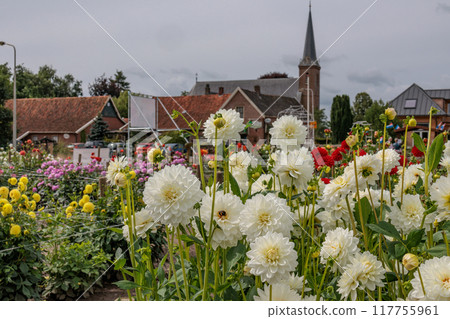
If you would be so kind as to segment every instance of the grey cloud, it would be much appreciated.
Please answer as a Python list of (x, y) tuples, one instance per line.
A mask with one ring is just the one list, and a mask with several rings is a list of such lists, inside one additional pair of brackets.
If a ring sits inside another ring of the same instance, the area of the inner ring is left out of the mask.
[(334, 56), (330, 56), (325, 54), (321, 59), (320, 57), (320, 63), (326, 64), (331, 63), (337, 62), (342, 60), (347, 59), (347, 55), (342, 54)]
[(368, 70), (368, 71), (361, 73), (350, 73), (347, 77), (350, 82), (366, 84), (368, 84), (376, 86), (394, 85), (394, 81), (381, 73), (380, 71), (374, 70)]
[(294, 67), (298, 66), (299, 62), (299, 57), (295, 55), (283, 55), (282, 58), (282, 63), (287, 66), (290, 67)]
[(438, 12), (441, 11), (446, 13), (450, 13), (450, 5), (443, 3), (438, 3), (436, 9)]

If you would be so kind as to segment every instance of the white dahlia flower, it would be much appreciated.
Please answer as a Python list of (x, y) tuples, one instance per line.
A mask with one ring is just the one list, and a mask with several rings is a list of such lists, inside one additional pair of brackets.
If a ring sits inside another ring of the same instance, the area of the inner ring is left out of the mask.
[(285, 200), (278, 197), (271, 193), (266, 195), (260, 194), (255, 195), (245, 203), (245, 206), (241, 213), (240, 220), (240, 227), (243, 234), (247, 236), (247, 240), (250, 242), (254, 241), (256, 238), (264, 235), (269, 232), (281, 233), (283, 236), (290, 237), (290, 233), (293, 227), (294, 216)]
[(442, 177), (438, 179), (435, 183), (431, 185), (430, 192), (431, 199), (437, 203), (437, 210), (438, 214), (437, 217), (438, 221), (450, 220), (450, 176)]
[(307, 128), (304, 126), (302, 121), (291, 115), (284, 115), (276, 120), (273, 124), (273, 127), (269, 131), (272, 138), (271, 143), (272, 145), (283, 146), (287, 146), (291, 149), (295, 148), (299, 148), (305, 141), (307, 133)]
[[(253, 183), (252, 188), (252, 193), (255, 193), (261, 191), (266, 191), (273, 190), (275, 185), (276, 186), (275, 190), (279, 190), (279, 185), (276, 184), (276, 182), (271, 174), (263, 174)], [(271, 187), (271, 189), (268, 188), (269, 184), (270, 184), (270, 180), (272, 180)]]
[(408, 296), (410, 300), (433, 301), (450, 301), (450, 256), (444, 256), (439, 258), (435, 257), (435, 258), (425, 261), (419, 268), (423, 283), (425, 292), (424, 292), (420, 281), (419, 272), (415, 272), (415, 276), (411, 281), (413, 289)]
[(211, 114), (207, 121), (204, 124), (205, 129), (204, 131), (204, 135), (210, 143), (214, 144), (216, 127), (214, 123), (216, 115), (221, 114), (221, 115), (225, 122), (224, 125), (217, 129), (217, 139), (226, 141), (231, 139), (238, 140), (241, 138), (239, 132), (243, 131), (245, 127), (243, 120), (240, 116), (240, 114), (234, 110), (230, 109), (221, 109), (215, 114)]
[(338, 270), (342, 271), (343, 267), (347, 265), (352, 257), (359, 252), (357, 245), (358, 241), (349, 230), (341, 228), (336, 228), (335, 230), (328, 232), (322, 245), (322, 248), (320, 252), (321, 259), (321, 263), (326, 264), (330, 257), (333, 264), (332, 271)]
[(181, 165), (166, 166), (166, 167), (149, 178), (145, 185), (144, 193), (144, 201), (147, 206), (152, 208), (152, 212), (155, 220), (159, 220), (162, 224), (176, 227), (180, 224), (184, 225), (188, 223), (190, 218), (195, 215), (194, 205), (201, 200), (204, 194), (200, 188), (200, 182), (192, 173), (189, 169)]
[(345, 267), (342, 275), (337, 283), (338, 287), (337, 291), (341, 294), (341, 300), (347, 299), (350, 294), (351, 300), (355, 301), (357, 297), (357, 290), (360, 284), (358, 280), (359, 276), (361, 276), (364, 272), (364, 267), (360, 262), (355, 264), (351, 264), (349, 267)]
[[(385, 172), (389, 172), (395, 167), (399, 165), (400, 155), (393, 149), (385, 149), (384, 160), (384, 170)], [(381, 150), (374, 155), (381, 161), (383, 160), (383, 151)]]
[(274, 284), (289, 277), (290, 272), (294, 271), (297, 265), (297, 255), (294, 249), (294, 243), (290, 242), (288, 237), (284, 237), (281, 233), (268, 233), (263, 236), (257, 238), (254, 242), (250, 244), (250, 250), (246, 253), (249, 259), (247, 265), (250, 269), (250, 273), (256, 276), (260, 276), (262, 281), (270, 284)]
[[(224, 249), (236, 246), (238, 241), (242, 238), (239, 221), (241, 211), (245, 208), (240, 199), (240, 198), (230, 193), (224, 194), (223, 191), (216, 192), (214, 207), (213, 219), (218, 228), (214, 229), (211, 245), (215, 251), (219, 246)], [(208, 234), (210, 228), (211, 215), (212, 207), (212, 197), (207, 195), (203, 197), (200, 213), (201, 218), (204, 223), (205, 228)]]
[(322, 197), (326, 204), (324, 207), (332, 207), (338, 202), (352, 191), (354, 187), (352, 183), (352, 178), (353, 172), (349, 172), (347, 171), (330, 181), (330, 183), (325, 185), (325, 187), (322, 193)]
[(229, 162), (230, 171), (232, 175), (236, 180), (239, 184), (240, 188), (246, 192), (248, 188), (248, 181), (247, 170), (249, 166), (253, 167), (257, 167), (257, 160), (251, 153), (243, 151), (239, 151), (230, 155)]
[(116, 174), (120, 172), (122, 173), (126, 167), (127, 165), (127, 160), (125, 156), (121, 156), (123, 157), (115, 157), (114, 160), (110, 161), (106, 175), (107, 181), (108, 181), (110, 185), (116, 185), (115, 182), (115, 178)]
[[(396, 228), (402, 231), (406, 234), (410, 232), (411, 230), (420, 228), (424, 215), (425, 209), (423, 206), (419, 195), (413, 195), (405, 194), (403, 198), (403, 204), (400, 210), (396, 205), (390, 206), (392, 212), (387, 212), (387, 217)], [(425, 219), (425, 225), (429, 225), (434, 219), (434, 214), (429, 214)]]
[[(404, 194), (411, 187), (415, 186), (421, 177), (423, 181), (425, 176), (423, 168), (421, 164), (415, 164), (405, 168), (404, 187), (403, 186)], [(400, 197), (401, 196), (401, 192), (402, 184), (401, 180), (403, 172), (403, 168), (399, 166), (399, 173), (400, 177), (398, 182), (394, 189), (393, 195), (396, 197)]]
[(311, 291), (311, 289), (307, 287), (303, 288), (305, 283), (305, 285), (307, 284), (307, 280), (302, 276), (298, 276), (293, 273), (291, 273), (291, 275), (286, 279), (281, 280), (280, 283), (285, 284), (286, 284), (293, 290), (298, 292), (302, 292), (302, 290), (305, 292)]
[(383, 287), (384, 285), (382, 280), (386, 271), (383, 267), (382, 263), (378, 260), (376, 256), (367, 251), (361, 254), (357, 254), (351, 258), (351, 264), (353, 265), (357, 263), (362, 264), (364, 269), (363, 273), (358, 277), (360, 284), (361, 289), (366, 289), (373, 291), (378, 287)]
[[(147, 207), (140, 210), (139, 212), (135, 213), (135, 221), (134, 219), (135, 227), (135, 235), (138, 237), (144, 238), (148, 230), (151, 230), (151, 232), (156, 232), (158, 224), (154, 219), (153, 215), (148, 207)], [(122, 229), (124, 238), (128, 241), (130, 241), (129, 231), (129, 227), (125, 224)]]
[[(357, 170), (358, 186), (360, 190), (361, 190), (367, 187), (367, 183), (370, 185), (374, 185), (379, 179), (378, 173), (381, 173), (381, 161), (376, 156), (372, 155), (365, 155), (356, 157)], [(353, 161), (344, 169), (344, 174), (349, 174), (351, 178), (351, 184), (356, 188), (355, 174), (354, 165)]]
[(290, 187), (291, 183), (300, 191), (307, 188), (307, 182), (312, 178), (314, 171), (314, 165), (312, 156), (306, 148), (303, 147), (288, 153), (281, 151), (277, 156), (273, 170), (279, 177), (282, 185), (286, 185)]
[(302, 301), (301, 296), (295, 291), (290, 288), (289, 285), (281, 283), (277, 283), (272, 285), (272, 297), (270, 300), (270, 285), (264, 285), (264, 290), (259, 288), (257, 290), (257, 294), (254, 298), (255, 301)]
[(446, 168), (448, 172), (449, 170), (450, 172), (450, 156), (443, 156), (440, 162), (440, 165)]
[(450, 140), (448, 141), (444, 144), (445, 147), (443, 152), (443, 156), (446, 157), (450, 157)]
[(324, 211), (319, 212), (321, 213), (316, 214), (316, 218), (319, 219), (322, 230), (323, 233), (327, 233), (337, 228), (338, 227), (344, 227), (344, 223), (341, 218), (337, 218), (336, 215), (331, 212), (331, 211), (326, 210)]

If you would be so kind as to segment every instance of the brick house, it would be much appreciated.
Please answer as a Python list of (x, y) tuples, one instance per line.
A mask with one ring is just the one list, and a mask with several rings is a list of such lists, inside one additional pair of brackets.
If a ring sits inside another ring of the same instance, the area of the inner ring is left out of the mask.
[[(431, 107), (437, 108), (438, 112), (432, 117), (431, 134), (430, 138), (432, 139), (444, 130), (448, 130), (450, 127), (450, 89), (437, 89), (425, 90), (415, 83), (408, 88), (393, 100), (389, 103), (396, 110), (398, 119), (402, 120), (409, 116), (414, 116), (417, 122), (417, 126), (414, 128), (409, 128), (407, 141), (408, 145), (412, 145), (411, 135), (414, 131), (423, 138), (428, 138), (429, 122), (429, 112)], [(405, 129), (404, 128), (400, 128), (394, 131), (399, 134), (403, 134)]]
[[(34, 141), (38, 141), (45, 138), (53, 140), (56, 142), (62, 142), (67, 144), (86, 141), (90, 132), (91, 127), (98, 114), (101, 113), (104, 120), (108, 123), (110, 131), (117, 131), (127, 123), (121, 117), (110, 96), (97, 96), (95, 97), (81, 97), (47, 98), (17, 99), (17, 125), (18, 131), (17, 135), (19, 140), (25, 140), (30, 139)], [(13, 106), (13, 100), (8, 100), (4, 106), (12, 110)]]

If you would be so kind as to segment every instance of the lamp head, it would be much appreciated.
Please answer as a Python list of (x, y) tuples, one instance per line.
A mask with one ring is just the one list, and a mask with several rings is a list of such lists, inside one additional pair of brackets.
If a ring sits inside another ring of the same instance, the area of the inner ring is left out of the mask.
[(4, 41), (0, 41), (0, 46), (2, 46), (6, 44)]

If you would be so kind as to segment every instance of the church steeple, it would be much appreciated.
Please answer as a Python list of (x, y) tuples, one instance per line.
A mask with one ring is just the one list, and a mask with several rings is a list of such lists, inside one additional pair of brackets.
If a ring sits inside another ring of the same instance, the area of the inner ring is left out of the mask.
[(300, 62), (300, 65), (305, 66), (315, 65), (319, 66), (318, 60), (316, 63), (317, 57), (316, 52), (314, 35), (312, 19), (311, 8), (311, 3), (310, 1), (309, 10), (309, 14), (306, 35), (305, 40), (305, 44), (304, 48), (303, 57)]

